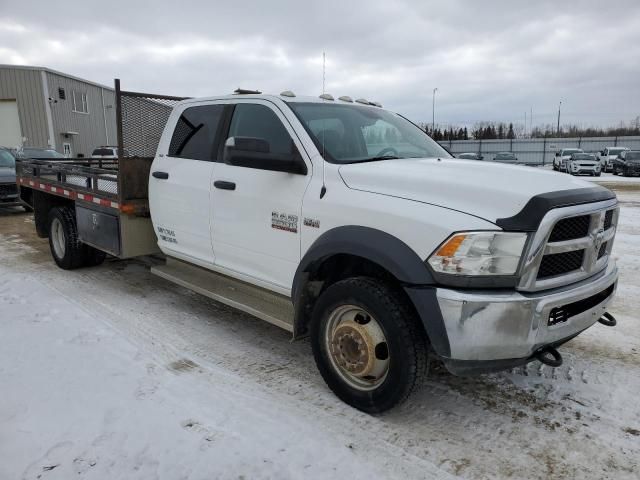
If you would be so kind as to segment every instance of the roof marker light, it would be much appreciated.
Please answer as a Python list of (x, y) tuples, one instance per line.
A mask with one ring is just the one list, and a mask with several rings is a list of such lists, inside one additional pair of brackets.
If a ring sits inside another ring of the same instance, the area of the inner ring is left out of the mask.
[(355, 102), (360, 103), (365, 105), (369, 105), (370, 103), (369, 101), (363, 98), (359, 98), (361, 99), (356, 99)]
[(334, 99), (334, 97), (330, 94), (326, 93), (321, 95), (318, 97), (324, 100), (328, 100), (333, 101)]
[(286, 90), (282, 92), (281, 91), (280, 96), (290, 97), (294, 97), (296, 96), (293, 92), (289, 90)]
[(257, 90), (253, 90), (247, 89), (237, 88), (233, 93), (238, 95), (251, 94), (261, 94), (262, 92)]
[(347, 96), (342, 96), (338, 98), (340, 99), (339, 100), (346, 102), (353, 103), (353, 101), (351, 97)]

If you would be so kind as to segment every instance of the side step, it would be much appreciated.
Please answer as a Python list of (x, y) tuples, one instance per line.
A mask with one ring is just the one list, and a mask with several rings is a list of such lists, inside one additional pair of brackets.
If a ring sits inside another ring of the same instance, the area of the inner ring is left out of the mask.
[(284, 296), (221, 274), (171, 258), (167, 258), (167, 264), (151, 267), (151, 273), (210, 298), (259, 318), (293, 333), (294, 310), (291, 300)]

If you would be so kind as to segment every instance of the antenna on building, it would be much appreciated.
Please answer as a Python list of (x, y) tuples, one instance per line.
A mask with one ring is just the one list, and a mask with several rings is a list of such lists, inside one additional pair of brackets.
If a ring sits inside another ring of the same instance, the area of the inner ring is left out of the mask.
[[(326, 164), (325, 155), (325, 139), (326, 131), (324, 127), (326, 125), (323, 118), (322, 143), (322, 185), (320, 193), (320, 199), (322, 199), (326, 193), (325, 174), (325, 162)], [(323, 52), (322, 75), (322, 96), (321, 98), (325, 96), (325, 89), (326, 67), (326, 54), (327, 53)]]

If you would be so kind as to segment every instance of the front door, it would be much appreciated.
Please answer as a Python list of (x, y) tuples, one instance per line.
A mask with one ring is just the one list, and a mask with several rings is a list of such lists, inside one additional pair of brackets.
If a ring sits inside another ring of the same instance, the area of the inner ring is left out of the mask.
[[(295, 271), (300, 260), (300, 237), (302, 200), (311, 176), (262, 169), (257, 157), (252, 168), (229, 165), (223, 162), (216, 163), (214, 169), (214, 187), (212, 191), (213, 219), (211, 232), (216, 265), (223, 268), (265, 283), (267, 287), (272, 285), (275, 290), (286, 291), (290, 289)], [(291, 126), (280, 110), (270, 102), (259, 100), (244, 100), (235, 104), (228, 132), (223, 138), (238, 137), (257, 138), (268, 141), (270, 153), (291, 153), (292, 140), (300, 152), (304, 152)]]
[(218, 128), (223, 115), (224, 105), (217, 104), (199, 105), (188, 104), (180, 114), (169, 144), (161, 147), (152, 165), (149, 183), (149, 197), (152, 208), (151, 215), (159, 246), (164, 253), (204, 266), (213, 265), (214, 258), (210, 236), (211, 212), (211, 180), (217, 146)]

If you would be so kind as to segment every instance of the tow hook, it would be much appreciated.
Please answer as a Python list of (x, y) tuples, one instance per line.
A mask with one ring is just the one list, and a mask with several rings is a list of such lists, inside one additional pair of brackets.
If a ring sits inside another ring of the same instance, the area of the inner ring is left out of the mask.
[(558, 350), (551, 346), (547, 346), (536, 352), (534, 356), (538, 360), (542, 363), (551, 367), (558, 367), (562, 365), (563, 361), (562, 357)]
[(599, 318), (598, 322), (604, 325), (609, 327), (613, 327), (617, 325), (617, 321), (614, 316), (607, 312), (606, 312)]

